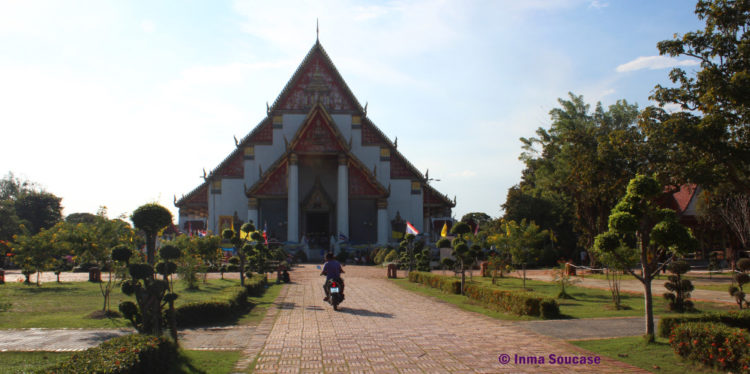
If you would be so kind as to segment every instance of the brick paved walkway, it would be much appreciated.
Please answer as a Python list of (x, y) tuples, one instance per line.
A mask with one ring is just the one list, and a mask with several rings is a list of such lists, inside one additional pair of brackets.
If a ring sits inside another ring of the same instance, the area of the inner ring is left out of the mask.
[[(265, 323), (269, 332), (262, 348), (245, 351), (245, 357), (236, 369), (242, 369), (256, 358), (255, 373), (333, 373), (338, 372), (361, 373), (485, 373), (508, 372), (643, 372), (639, 369), (605, 358), (600, 365), (527, 365), (513, 364), (515, 356), (543, 356), (548, 359), (550, 354), (561, 355), (592, 355), (559, 339), (542, 336), (520, 328), (515, 324), (464, 311), (451, 305), (405, 291), (383, 279), (385, 269), (346, 266), (347, 298), (337, 313), (323, 302), (322, 278), (313, 264), (294, 269), (293, 278), (294, 283), (287, 286), (278, 301), (277, 315), (268, 316)], [(503, 366), (497, 361), (500, 354), (510, 354), (511, 363)]]

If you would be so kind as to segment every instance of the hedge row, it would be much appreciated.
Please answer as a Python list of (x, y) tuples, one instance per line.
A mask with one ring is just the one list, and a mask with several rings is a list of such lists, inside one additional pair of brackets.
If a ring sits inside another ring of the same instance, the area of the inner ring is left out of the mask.
[(166, 338), (146, 335), (134, 334), (114, 338), (106, 341), (98, 346), (73, 354), (69, 359), (58, 364), (38, 371), (37, 373), (53, 373), (57, 374), (72, 373), (143, 373), (166, 372), (173, 366), (177, 359), (177, 346)]
[(750, 330), (750, 310), (741, 310), (739, 311), (733, 311), (717, 313), (709, 313), (697, 315), (673, 316), (669, 316), (661, 317), (658, 328), (658, 332), (659, 336), (666, 338), (670, 336), (672, 329), (679, 324), (691, 322), (708, 322), (721, 323), (730, 327), (742, 328), (746, 330)]
[[(472, 284), (466, 286), (465, 292), (466, 296), (482, 303), (486, 306), (497, 311), (513, 313), (519, 315), (537, 316), (548, 319), (559, 317), (560, 313), (559, 306), (554, 299), (546, 298), (540, 295), (528, 292), (500, 290), (490, 287)], [(427, 285), (433, 288), (437, 288), (449, 293), (460, 294), (461, 288), (460, 280), (450, 277), (424, 272), (413, 271), (409, 275), (409, 281)]]
[(263, 275), (256, 274), (245, 280), (245, 288), (238, 286), (236, 292), (228, 300), (216, 300), (190, 303), (177, 307), (175, 315), (178, 327), (187, 327), (216, 324), (228, 322), (242, 313), (247, 309), (248, 305), (247, 297), (252, 296), (261, 296), (265, 290), (267, 283), (267, 278)]
[(728, 327), (718, 323), (684, 323), (676, 326), (669, 337), (670, 344), (677, 354), (687, 359), (700, 362), (706, 365), (715, 367), (723, 371), (750, 373), (750, 335), (745, 329)]
[(472, 284), (466, 286), (465, 292), (466, 296), (482, 303), (492, 309), (503, 312), (509, 312), (518, 315), (538, 316), (547, 319), (556, 318), (560, 316), (559, 304), (553, 299), (543, 297), (545, 296), (523, 291), (516, 291), (500, 290), (485, 286)]
[(424, 284), (434, 288), (440, 289), (445, 292), (455, 294), (461, 294), (461, 284), (460, 280), (444, 276), (433, 274), (426, 272), (412, 271), (409, 275), (409, 280), (412, 282)]

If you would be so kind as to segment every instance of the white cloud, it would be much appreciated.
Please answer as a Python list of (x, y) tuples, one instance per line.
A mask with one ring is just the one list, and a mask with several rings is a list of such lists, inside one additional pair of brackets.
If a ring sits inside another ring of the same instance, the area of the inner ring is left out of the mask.
[(609, 6), (609, 3), (605, 1), (599, 0), (591, 0), (589, 4), (590, 7), (599, 9), (604, 8)]
[(695, 60), (679, 60), (675, 58), (664, 56), (641, 56), (626, 63), (619, 65), (616, 69), (617, 72), (626, 72), (646, 69), (655, 70), (669, 68), (677, 66), (694, 66), (699, 65), (699, 62)]

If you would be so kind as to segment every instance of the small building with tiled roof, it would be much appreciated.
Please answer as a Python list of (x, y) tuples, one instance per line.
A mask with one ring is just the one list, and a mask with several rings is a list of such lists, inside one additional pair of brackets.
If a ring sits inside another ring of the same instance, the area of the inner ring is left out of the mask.
[(202, 227), (216, 233), (238, 221), (252, 221), (272, 238), (282, 242), (306, 243), (312, 248), (309, 254), (317, 258), (318, 249), (328, 248), (332, 239), (347, 238), (350, 244), (384, 244), (398, 239), (398, 233), (407, 221), (422, 232), (434, 232), (433, 218), (450, 216), (455, 202), (426, 183), (429, 179), (417, 170), (367, 116), (366, 111), (355, 98), (320, 43), (317, 40), (262, 121), (242, 139), (236, 141), (236, 148), (215, 168), (205, 175), (204, 182), (174, 202), (179, 209), (179, 225), (184, 232), (193, 227)]

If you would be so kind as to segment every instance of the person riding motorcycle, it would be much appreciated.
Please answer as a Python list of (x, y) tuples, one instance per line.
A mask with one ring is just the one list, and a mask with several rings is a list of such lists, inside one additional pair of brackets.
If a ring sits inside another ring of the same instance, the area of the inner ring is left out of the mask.
[(323, 287), (326, 295), (324, 299), (325, 302), (329, 301), (330, 295), (330, 284), (333, 279), (339, 284), (340, 292), (343, 299), (344, 295), (344, 284), (343, 280), (340, 276), (340, 274), (345, 273), (340, 263), (335, 260), (333, 253), (328, 252), (325, 257), (326, 261), (323, 267), (320, 275), (326, 275), (326, 281)]

